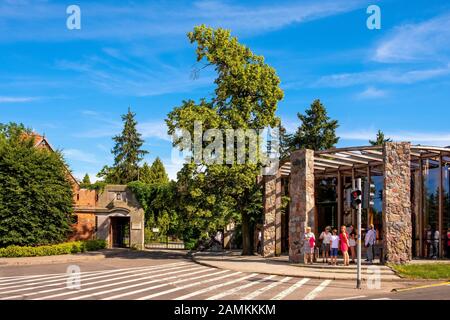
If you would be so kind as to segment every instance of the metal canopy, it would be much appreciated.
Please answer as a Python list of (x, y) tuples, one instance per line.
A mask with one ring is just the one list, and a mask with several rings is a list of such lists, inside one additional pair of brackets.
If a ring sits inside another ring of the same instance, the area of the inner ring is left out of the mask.
[[(369, 167), (383, 166), (383, 155), (382, 146), (362, 146), (358, 147), (337, 148), (327, 150), (315, 151), (314, 156), (314, 170), (317, 175), (329, 175), (347, 171), (351, 172), (356, 171)], [(412, 167), (420, 159), (432, 158), (442, 156), (450, 156), (450, 147), (439, 147), (429, 146), (413, 145), (411, 148), (411, 153)], [(280, 171), (283, 176), (289, 176), (291, 171), (291, 164), (289, 158), (281, 162), (280, 167)]]

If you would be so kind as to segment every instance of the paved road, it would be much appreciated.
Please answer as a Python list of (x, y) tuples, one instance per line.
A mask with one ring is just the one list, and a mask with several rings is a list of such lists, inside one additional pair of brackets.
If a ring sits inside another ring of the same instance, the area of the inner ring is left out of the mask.
[(238, 300), (283, 300), (346, 299), (381, 299), (396, 299), (402, 296), (389, 293), (391, 287), (384, 287), (379, 290), (355, 290), (353, 283), (346, 281), (319, 280), (304, 278), (296, 278), (254, 273), (246, 273), (212, 268), (199, 265), (187, 259), (184, 253), (148, 252), (140, 254), (129, 252), (117, 257), (94, 261), (79, 263), (68, 272), (69, 264), (61, 264), (26, 266), (0, 267), (0, 299), (75, 300), (90, 300), (95, 299), (104, 300), (127, 299), (137, 300), (160, 299), (187, 300), (219, 300), (223, 299)]

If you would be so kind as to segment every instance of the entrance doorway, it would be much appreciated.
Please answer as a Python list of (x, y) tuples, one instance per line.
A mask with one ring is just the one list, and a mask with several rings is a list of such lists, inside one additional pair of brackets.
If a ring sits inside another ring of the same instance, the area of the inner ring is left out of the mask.
[(130, 247), (130, 217), (110, 217), (111, 227), (111, 231), (110, 229), (112, 247)]

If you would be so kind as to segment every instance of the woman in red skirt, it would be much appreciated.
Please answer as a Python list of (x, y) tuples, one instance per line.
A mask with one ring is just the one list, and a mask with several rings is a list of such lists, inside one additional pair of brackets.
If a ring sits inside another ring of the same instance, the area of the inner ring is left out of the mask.
[(340, 248), (343, 255), (344, 261), (344, 265), (347, 266), (349, 265), (349, 256), (348, 252), (349, 246), (349, 237), (347, 233), (346, 228), (345, 226), (341, 226), (340, 241)]

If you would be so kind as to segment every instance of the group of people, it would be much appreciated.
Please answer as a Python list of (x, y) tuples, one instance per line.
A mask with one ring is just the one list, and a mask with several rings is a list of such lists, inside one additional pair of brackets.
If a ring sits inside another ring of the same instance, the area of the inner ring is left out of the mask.
[[(324, 231), (320, 234), (319, 240), (321, 240), (321, 248), (323, 263), (327, 263), (331, 265), (337, 265), (337, 259), (339, 251), (341, 251), (344, 261), (344, 265), (347, 266), (350, 264), (350, 256), (351, 254), (352, 263), (355, 263), (356, 256), (357, 234), (353, 226), (349, 225), (348, 227), (343, 225), (340, 230), (339, 235), (336, 229), (331, 230), (331, 227), (326, 227)], [(316, 241), (315, 236), (310, 227), (307, 227), (304, 237), (304, 264), (312, 264), (316, 248)], [(374, 255), (374, 246), (376, 242), (376, 231), (371, 223), (365, 236), (364, 243), (367, 249), (367, 262), (373, 263)], [(330, 257), (330, 262), (327, 261)]]

